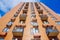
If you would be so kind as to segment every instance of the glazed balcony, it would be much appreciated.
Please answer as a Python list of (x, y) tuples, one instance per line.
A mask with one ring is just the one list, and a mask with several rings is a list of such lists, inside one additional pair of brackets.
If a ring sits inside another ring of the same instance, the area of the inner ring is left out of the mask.
[(45, 25), (46, 27), (45, 26), (46, 30), (46, 34), (50, 37), (56, 37), (59, 33), (57, 29), (53, 27), (55, 26), (51, 25)]
[(20, 16), (20, 20), (26, 20), (27, 15), (25, 14), (21, 14)]
[(47, 21), (48, 20), (48, 16), (43, 14), (41, 15), (40, 16), (42, 21)]
[(24, 29), (25, 25), (16, 25), (16, 28), (15, 26), (13, 30), (12, 33), (13, 31), (13, 36), (23, 36)]

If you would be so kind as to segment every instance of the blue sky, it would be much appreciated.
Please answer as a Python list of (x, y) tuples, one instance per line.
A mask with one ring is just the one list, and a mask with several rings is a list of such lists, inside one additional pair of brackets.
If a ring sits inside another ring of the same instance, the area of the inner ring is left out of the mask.
[(24, 1), (31, 2), (40, 2), (40, 1), (44, 3), (46, 5), (53, 10), (58, 14), (60, 14), (60, 5), (59, 7), (60, 3), (60, 0), (0, 0), (0, 18), (5, 15), (9, 10), (10, 12), (10, 8), (11, 9), (19, 3), (23, 1), (26, 2)]

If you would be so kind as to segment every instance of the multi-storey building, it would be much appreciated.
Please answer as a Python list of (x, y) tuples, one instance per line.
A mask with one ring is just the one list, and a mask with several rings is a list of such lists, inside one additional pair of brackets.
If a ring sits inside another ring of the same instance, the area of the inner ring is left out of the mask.
[(41, 3), (37, 2), (24, 2), (26, 3), (21, 2), (21, 3), (17, 5), (17, 6), (12, 9), (7, 13), (0, 19), (0, 40), (60, 40), (60, 17), (52, 10), (42, 3), (40, 2)]

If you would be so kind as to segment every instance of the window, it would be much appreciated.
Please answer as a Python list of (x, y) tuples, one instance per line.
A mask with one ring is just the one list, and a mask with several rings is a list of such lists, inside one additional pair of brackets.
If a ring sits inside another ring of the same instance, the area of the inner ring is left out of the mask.
[(11, 21), (9, 22), (8, 22), (7, 26), (10, 26), (8, 27), (12, 26), (13, 22)]
[(18, 38), (13, 38), (13, 40), (18, 40)]
[(38, 26), (38, 23), (34, 21), (31, 21), (31, 24), (34, 26)]
[(14, 32), (23, 32), (23, 28), (21, 27), (15, 27), (13, 31)]
[(56, 21), (56, 24), (59, 25), (60, 25), (60, 21)]
[(52, 17), (52, 20), (58, 20), (54, 17)]
[(35, 18), (36, 16), (33, 12), (31, 15), (31, 18)]
[(39, 28), (31, 28), (31, 34), (35, 34), (39, 32), (38, 29)]
[(49, 24), (49, 22), (47, 21), (43, 21), (44, 24)]
[(7, 27), (3, 29), (3, 32), (8, 32), (9, 31), (9, 27), (8, 29)]
[(51, 39), (54, 40), (56, 39)]
[(4, 38), (0, 38), (0, 40), (4, 40)]
[(21, 24), (25, 23), (25, 20), (20, 20), (20, 22)]
[(17, 17), (18, 16), (17, 12), (15, 15), (14, 13), (14, 17)]
[(22, 40), (22, 37), (15, 37), (11, 40)]
[(51, 35), (56, 36), (59, 34), (59, 33), (57, 29), (55, 28), (54, 30), (52, 26), (50, 26), (46, 28), (46, 32), (48, 36), (53, 36)]
[(48, 13), (48, 16), (54, 16), (50, 13)]

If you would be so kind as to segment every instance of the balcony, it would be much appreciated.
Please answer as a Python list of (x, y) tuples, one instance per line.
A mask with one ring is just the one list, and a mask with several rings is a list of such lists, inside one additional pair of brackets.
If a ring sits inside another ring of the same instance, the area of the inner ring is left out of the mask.
[(53, 28), (55, 27), (51, 25), (47, 25), (46, 28), (46, 34), (50, 37), (56, 37), (59, 33), (57, 29), (55, 28), (57, 27)]
[(59, 30), (48, 28), (46, 30), (47, 35), (50, 36), (57, 36), (59, 32), (57, 31)]
[(34, 18), (36, 17), (35, 13), (31, 13), (31, 17)]
[(43, 24), (48, 25), (50, 23), (47, 21), (43, 21), (42, 20)]
[(0, 32), (0, 37), (4, 37), (3, 38), (7, 35), (7, 32)]
[(38, 35), (34, 35), (34, 38), (40, 38), (42, 36)]
[(10, 19), (12, 20), (10, 21), (14, 22), (16, 18), (14, 17)]
[(38, 23), (33, 21), (31, 23), (34, 27), (38, 27)]
[(35, 6), (38, 6), (37, 2), (35, 2)]
[(35, 26), (33, 27), (38, 27), (37, 19), (33, 18), (31, 22), (31, 25)]
[(40, 9), (40, 7), (38, 6), (35, 8)]
[(26, 5), (27, 6), (30, 4), (27, 2)]
[(7, 23), (9, 24), (5, 25), (10, 28), (12, 26), (13, 22), (11, 21)]
[(42, 37), (39, 35), (34, 35), (34, 39), (30, 39), (33, 40), (42, 40), (40, 38)]
[(37, 10), (39, 14), (43, 14), (43, 10), (41, 9), (37, 9)]
[(20, 20), (26, 20), (27, 15), (25, 14), (21, 14), (20, 16)]
[(13, 37), (13, 39), (11, 40), (22, 40), (22, 37), (18, 36), (20, 37)]
[(17, 17), (18, 16), (17, 12), (15, 15), (14, 13), (14, 17)]
[(20, 20), (20, 24), (24, 24), (25, 22), (25, 20)]
[(28, 9), (28, 6), (25, 6), (24, 9)]
[(31, 33), (32, 35), (36, 35), (39, 34), (39, 29), (34, 27), (32, 28), (31, 29)]
[(12, 33), (13, 31), (13, 36), (19, 36), (17, 37), (21, 36), (22, 38), (23, 34), (25, 25), (16, 25), (13, 30)]
[(42, 21), (47, 21), (48, 20), (48, 16), (43, 14), (41, 15), (40, 16)]
[(27, 14), (28, 9), (23, 9), (23, 14)]

